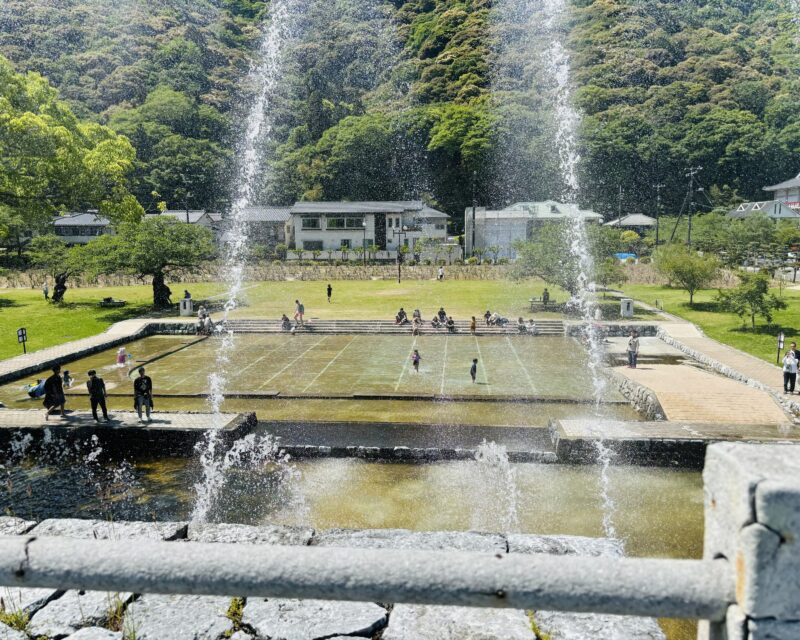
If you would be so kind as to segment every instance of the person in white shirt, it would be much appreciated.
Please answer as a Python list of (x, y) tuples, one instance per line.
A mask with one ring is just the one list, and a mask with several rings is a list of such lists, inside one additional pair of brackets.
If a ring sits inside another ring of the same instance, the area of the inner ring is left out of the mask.
[(630, 333), (630, 337), (627, 344), (628, 366), (631, 368), (636, 368), (637, 364), (639, 349), (639, 340), (636, 331), (632, 330)]
[(791, 350), (787, 350), (783, 359), (783, 370), (784, 392), (789, 394), (793, 393), (795, 389), (798, 369), (798, 361), (795, 355), (795, 352)]

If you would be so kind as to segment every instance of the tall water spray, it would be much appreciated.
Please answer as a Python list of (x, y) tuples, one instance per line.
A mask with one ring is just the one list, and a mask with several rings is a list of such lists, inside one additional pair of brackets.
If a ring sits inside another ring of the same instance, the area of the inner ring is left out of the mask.
[[(579, 184), (577, 169), (580, 158), (577, 147), (577, 133), (581, 118), (572, 103), (572, 89), (570, 79), (570, 56), (563, 42), (564, 35), (560, 28), (566, 12), (566, 0), (542, 0), (543, 15), (542, 28), (547, 38), (547, 47), (544, 55), (545, 65), (554, 85), (554, 95), (553, 106), (556, 118), (555, 141), (563, 183), (561, 199), (570, 206), (571, 213), (567, 229), (568, 247), (577, 272), (577, 291), (574, 302), (579, 308), (584, 323), (584, 335), (589, 349), (588, 362), (597, 410), (604, 396), (606, 383), (601, 371), (602, 363), (602, 337), (594, 322), (592, 295), (592, 280), (594, 268), (587, 231), (578, 206)], [(612, 538), (616, 536), (613, 520), (614, 504), (610, 494), (609, 468), (611, 460), (611, 451), (598, 438), (595, 442), (598, 460), (601, 466), (600, 484), (603, 503), (603, 527), (605, 535)]]
[(216, 357), (215, 369), (209, 376), (209, 402), (212, 412), (213, 428), (207, 432), (198, 447), (203, 478), (195, 485), (197, 496), (192, 518), (197, 521), (205, 520), (224, 481), (225, 465), (232, 461), (228, 456), (220, 457), (220, 442), (219, 429), (222, 425), (221, 407), (224, 401), (229, 367), (234, 348), (234, 333), (225, 329), (230, 312), (236, 308), (242, 290), (248, 237), (244, 214), (246, 207), (251, 205), (262, 165), (261, 152), (271, 133), (273, 124), (270, 118), (271, 98), (275, 92), (281, 77), (282, 63), (287, 41), (292, 37), (292, 0), (273, 0), (270, 4), (270, 22), (261, 42), (257, 63), (252, 67), (249, 77), (251, 84), (258, 87), (247, 117), (244, 135), (238, 156), (237, 177), (234, 189), (234, 197), (224, 239), (223, 253), (225, 257), (222, 278), (228, 285), (221, 326), (223, 330)]

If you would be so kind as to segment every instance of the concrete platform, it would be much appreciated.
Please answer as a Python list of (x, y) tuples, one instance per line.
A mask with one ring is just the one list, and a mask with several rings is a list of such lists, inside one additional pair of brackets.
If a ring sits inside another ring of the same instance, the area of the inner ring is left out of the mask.
[(32, 436), (34, 445), (46, 437), (76, 441), (91, 440), (110, 452), (126, 454), (156, 452), (169, 455), (185, 455), (192, 452), (194, 446), (209, 429), (219, 430), (227, 444), (250, 433), (257, 424), (255, 413), (221, 414), (217, 419), (210, 413), (185, 413), (153, 412), (151, 423), (140, 423), (135, 412), (110, 412), (111, 421), (96, 423), (90, 412), (76, 411), (67, 411), (65, 419), (53, 415), (45, 422), (44, 410), (14, 410), (2, 409), (0, 413), (0, 446), (8, 444), (12, 439), (27, 435)]
[(595, 463), (598, 456), (598, 442), (613, 453), (612, 462), (618, 464), (653, 464), (702, 468), (706, 447), (715, 442), (726, 441), (800, 443), (800, 427), (788, 425), (750, 424), (731, 424), (657, 421), (649, 422), (625, 422), (609, 420), (555, 420), (549, 425), (557, 457), (560, 462), (575, 463)]

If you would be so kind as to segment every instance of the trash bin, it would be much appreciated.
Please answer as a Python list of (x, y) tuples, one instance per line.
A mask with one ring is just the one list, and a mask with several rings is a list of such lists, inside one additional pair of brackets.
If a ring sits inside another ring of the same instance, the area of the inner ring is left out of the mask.
[(620, 305), (620, 314), (622, 318), (632, 318), (634, 315), (634, 303), (632, 299), (628, 298), (622, 298)]
[(188, 317), (194, 315), (193, 306), (193, 302), (191, 298), (184, 298), (180, 300), (179, 307), (179, 315), (183, 317), (185, 316)]

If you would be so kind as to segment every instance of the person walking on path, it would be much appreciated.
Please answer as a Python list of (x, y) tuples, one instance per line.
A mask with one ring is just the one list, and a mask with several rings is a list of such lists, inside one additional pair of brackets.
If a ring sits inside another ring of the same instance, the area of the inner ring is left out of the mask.
[(796, 384), (798, 369), (798, 361), (795, 355), (795, 352), (790, 349), (786, 351), (783, 360), (783, 378), (784, 392), (789, 394), (794, 393)]
[(627, 346), (628, 364), (629, 368), (636, 368), (637, 364), (639, 349), (639, 340), (636, 331), (631, 330)]
[(42, 290), (44, 297), (45, 301), (49, 301), (49, 287), (47, 282), (46, 279), (43, 285)]
[(332, 293), (333, 289), (331, 284), (329, 283), (326, 290), (327, 292), (327, 299), (328, 303), (331, 303)]
[(102, 378), (97, 377), (95, 369), (88, 371), (89, 378), (86, 384), (89, 395), (92, 414), (95, 421), (99, 422), (97, 410), (98, 406), (102, 409), (103, 419), (106, 423), (109, 419), (106, 403), (106, 387)]
[(60, 416), (64, 418), (65, 396), (63, 389), (63, 377), (60, 375), (61, 369), (59, 365), (55, 365), (52, 369), (52, 375), (45, 380), (44, 391), (44, 399), (43, 404), (46, 410), (45, 420), (48, 421), (51, 411), (56, 408), (60, 408)]
[(476, 334), (476, 319), (473, 315), (471, 318), (470, 325), (470, 331), (473, 336), (477, 335)]
[(411, 359), (413, 368), (416, 374), (419, 374), (419, 366), (421, 358), (419, 352), (415, 349), (412, 354)]
[(295, 300), (295, 310), (294, 319), (299, 326), (303, 326), (304, 305), (298, 300)]
[(444, 279), (445, 273), (444, 268), (443, 266), (439, 266), (437, 274), (437, 277), (438, 281), (442, 281)]
[(474, 358), (471, 365), (470, 370), (470, 375), (472, 382), (472, 383), (476, 383), (478, 358)]
[(142, 421), (142, 409), (145, 409), (147, 421), (151, 422), (151, 409), (153, 408), (152, 389), (152, 381), (150, 377), (146, 375), (144, 367), (138, 368), (139, 377), (135, 378), (133, 383), (134, 391), (134, 405), (137, 412), (140, 424)]

